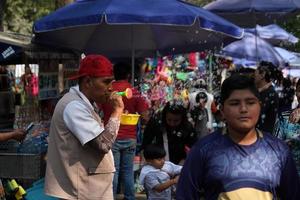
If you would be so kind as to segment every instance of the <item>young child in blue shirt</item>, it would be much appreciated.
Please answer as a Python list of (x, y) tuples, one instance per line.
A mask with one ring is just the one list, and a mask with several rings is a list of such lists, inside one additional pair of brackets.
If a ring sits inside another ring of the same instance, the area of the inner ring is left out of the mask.
[(144, 157), (147, 163), (143, 167), (139, 178), (141, 183), (144, 187), (146, 191), (147, 195), (147, 199), (151, 200), (154, 199), (168, 200), (172, 199), (172, 188), (178, 181), (182, 166), (176, 165), (169, 161), (165, 161), (165, 157), (166, 153), (164, 149), (157, 145), (152, 144), (145, 147), (144, 152)]

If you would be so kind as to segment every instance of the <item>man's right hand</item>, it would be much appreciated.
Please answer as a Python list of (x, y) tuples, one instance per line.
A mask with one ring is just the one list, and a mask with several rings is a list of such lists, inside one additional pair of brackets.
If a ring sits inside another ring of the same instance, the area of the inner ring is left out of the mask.
[(111, 117), (117, 117), (119, 118), (123, 112), (124, 108), (124, 104), (121, 96), (116, 93), (118, 92), (113, 92), (110, 97), (110, 101), (113, 109), (113, 111), (111, 115)]

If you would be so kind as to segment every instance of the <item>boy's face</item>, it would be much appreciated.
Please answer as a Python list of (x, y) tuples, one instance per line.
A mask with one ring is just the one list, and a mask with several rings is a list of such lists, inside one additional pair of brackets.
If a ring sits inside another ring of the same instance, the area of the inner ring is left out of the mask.
[(157, 169), (161, 169), (163, 167), (165, 160), (165, 158), (158, 158), (156, 159), (151, 159), (147, 160), (148, 164), (149, 164), (155, 168)]
[(234, 90), (231, 94), (228, 99), (225, 100), (224, 104), (221, 109), (221, 112), (226, 121), (228, 125), (228, 128), (243, 133), (250, 131), (252, 129), (254, 129), (259, 118), (260, 112), (260, 104), (258, 99), (250, 90), (246, 89), (242, 89), (240, 90)]
[(199, 101), (198, 105), (199, 105), (200, 108), (204, 108), (206, 103), (206, 99), (204, 99), (200, 98)]
[(166, 114), (166, 122), (168, 126), (172, 128), (177, 128), (175, 127), (179, 126), (182, 121), (182, 116), (179, 114), (175, 114), (168, 112)]

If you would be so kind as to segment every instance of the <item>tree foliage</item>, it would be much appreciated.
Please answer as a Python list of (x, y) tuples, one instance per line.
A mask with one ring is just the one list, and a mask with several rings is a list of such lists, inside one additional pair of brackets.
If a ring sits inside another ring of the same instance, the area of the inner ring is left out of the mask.
[(186, 0), (186, 1), (191, 3), (202, 7), (203, 6), (213, 1), (214, 0)]
[[(12, 32), (16, 32), (22, 34), (31, 34), (33, 22), (42, 17), (57, 9), (58, 8), (63, 6), (74, 1), (75, 0), (0, 0), (0, 30)], [(285, 22), (281, 26), (296, 36), (300, 38), (300, 15), (296, 17)], [(202, 7), (203, 6), (213, 1), (214, 0), (185, 0), (188, 2)], [(293, 50), (300, 51), (300, 44), (295, 45), (297, 46), (291, 47)]]
[[(295, 16), (297, 17), (292, 18), (281, 24), (281, 28), (282, 27), (289, 32), (300, 39), (300, 15)], [(289, 49), (293, 51), (300, 52), (300, 43), (299, 41), (296, 45), (292, 46), (289, 47)]]
[(32, 34), (32, 28), (33, 22), (42, 17), (48, 14), (58, 8), (66, 4), (71, 2), (71, 0), (14, 0), (0, 0), (3, 1), (3, 17), (2, 22), (4, 31), (15, 32), (22, 34)]

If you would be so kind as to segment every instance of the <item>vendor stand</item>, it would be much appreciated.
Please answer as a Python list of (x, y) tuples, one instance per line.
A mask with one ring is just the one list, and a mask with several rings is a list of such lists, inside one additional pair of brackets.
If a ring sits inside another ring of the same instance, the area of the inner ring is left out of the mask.
[[(59, 97), (64, 88), (64, 66), (75, 66), (77, 69), (78, 56), (74, 54), (55, 49), (50, 49), (30, 44), (31, 39), (30, 37), (11, 35), (13, 34), (0, 33), (0, 41), (6, 49), (0, 49), (2, 57), (0, 59), (1, 72), (0, 79), (0, 101), (1, 105), (0, 112), (0, 133), (12, 130), (16, 128), (24, 128), (33, 121), (34, 126), (28, 133), (25, 139), (21, 143), (12, 140), (4, 142), (0, 142), (0, 178), (5, 189), (14, 178), (18, 184), (22, 185), (25, 190), (34, 182), (44, 177), (46, 161), (45, 163), (45, 156), (47, 149), (47, 137), (50, 124), (51, 114)], [(15, 95), (19, 88), (15, 87), (15, 79), (13, 71), (10, 66), (16, 64), (22, 64), (29, 65), (29, 63), (39, 65), (39, 73), (35, 74), (38, 78), (38, 85), (39, 91), (29, 102), (26, 96), (24, 102), (15, 102)], [(4, 58), (4, 53), (9, 51), (12, 53), (7, 53)]]

